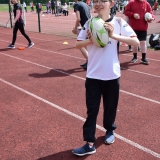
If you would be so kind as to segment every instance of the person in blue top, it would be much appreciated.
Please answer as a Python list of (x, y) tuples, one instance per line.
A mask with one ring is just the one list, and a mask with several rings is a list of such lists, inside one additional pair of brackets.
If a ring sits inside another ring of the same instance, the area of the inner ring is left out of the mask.
[(15, 48), (15, 42), (17, 37), (17, 33), (18, 29), (19, 29), (22, 35), (27, 39), (29, 44), (28, 43), (28, 48), (29, 48), (33, 47), (34, 43), (30, 40), (29, 36), (25, 33), (24, 26), (24, 22), (21, 16), (22, 16), (22, 7), (19, 3), (19, 0), (11, 0), (12, 4), (14, 4), (13, 12), (14, 14), (13, 29), (13, 34), (12, 43), (6, 48), (11, 48), (11, 49)]

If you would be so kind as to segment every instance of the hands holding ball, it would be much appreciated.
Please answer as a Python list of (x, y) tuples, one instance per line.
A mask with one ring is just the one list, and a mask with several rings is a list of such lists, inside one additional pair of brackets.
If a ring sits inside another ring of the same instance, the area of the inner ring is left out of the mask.
[(153, 16), (148, 12), (144, 14), (146, 15), (144, 17), (146, 22), (147, 21), (149, 23), (150, 23), (155, 19), (151, 17)]
[(105, 47), (108, 43), (109, 39), (109, 37), (112, 37), (114, 28), (112, 24), (107, 22), (104, 22), (101, 18), (97, 17), (93, 18), (92, 18), (89, 24), (89, 29), (87, 33), (88, 34), (88, 38), (97, 46), (100, 48), (101, 48)]
[[(150, 23), (155, 19), (151, 17), (153, 16), (148, 12), (146, 12), (144, 16), (145, 21), (148, 21), (146, 22)], [(140, 15), (136, 13), (134, 15), (135, 20), (136, 19), (140, 19)]]

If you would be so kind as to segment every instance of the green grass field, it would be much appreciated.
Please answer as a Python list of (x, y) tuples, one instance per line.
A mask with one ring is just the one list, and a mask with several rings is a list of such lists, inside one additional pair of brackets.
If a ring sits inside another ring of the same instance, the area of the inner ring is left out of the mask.
[[(0, 4), (0, 12), (8, 12), (9, 11), (9, 7), (8, 4)], [(46, 6), (42, 6), (43, 11), (47, 10), (46, 9)], [(29, 5), (28, 7), (27, 5), (27, 11), (30, 11), (31, 10)], [(73, 7), (69, 8), (67, 9), (73, 9)], [(160, 10), (160, 6), (159, 4), (159, 8)], [(34, 9), (36, 10), (35, 6)]]
[(8, 12), (9, 11), (9, 7), (8, 4), (0, 4), (0, 12)]
[[(8, 4), (0, 4), (0, 12), (9, 12), (9, 8)], [(30, 6), (27, 6), (27, 11), (31, 11)], [(43, 11), (47, 10), (46, 9), (46, 6), (42, 6)], [(67, 9), (73, 9), (73, 7), (69, 8)], [(35, 10), (36, 10), (35, 6), (34, 9)]]
[[(8, 4), (0, 4), (0, 12), (9, 12), (9, 8)], [(28, 7), (27, 5), (27, 11), (30, 11), (31, 10), (29, 5)], [(46, 7), (44, 6), (42, 6), (43, 10), (46, 10)], [(37, 9), (35, 8), (34, 8), (35, 10)]]

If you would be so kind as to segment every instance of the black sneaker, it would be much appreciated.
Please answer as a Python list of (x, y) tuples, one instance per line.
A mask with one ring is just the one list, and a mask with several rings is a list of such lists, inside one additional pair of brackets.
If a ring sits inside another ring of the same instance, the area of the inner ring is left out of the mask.
[(96, 153), (95, 145), (94, 145), (90, 148), (89, 144), (87, 142), (85, 145), (79, 148), (73, 150), (72, 153), (79, 156), (82, 156), (91, 154)]
[(34, 46), (34, 43), (32, 41), (28, 46), (27, 48), (30, 48)]
[(131, 61), (133, 63), (137, 62), (138, 59), (134, 57)]
[(145, 58), (143, 59), (142, 57), (141, 62), (142, 63), (148, 65), (149, 63), (147, 59)]
[(14, 49), (15, 47), (15, 46), (11, 44), (6, 48)]
[(84, 67), (83, 65), (83, 69), (86, 70), (87, 70), (87, 63)]
[(86, 63), (80, 65), (81, 67), (85, 67), (83, 66), (87, 65), (87, 62), (84, 62)]

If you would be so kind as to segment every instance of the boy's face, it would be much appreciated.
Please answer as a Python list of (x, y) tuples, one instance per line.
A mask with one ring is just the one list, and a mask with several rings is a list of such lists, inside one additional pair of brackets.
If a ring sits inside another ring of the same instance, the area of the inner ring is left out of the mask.
[(106, 14), (110, 12), (111, 2), (108, 0), (93, 0), (94, 8), (96, 12), (97, 13), (101, 15)]

